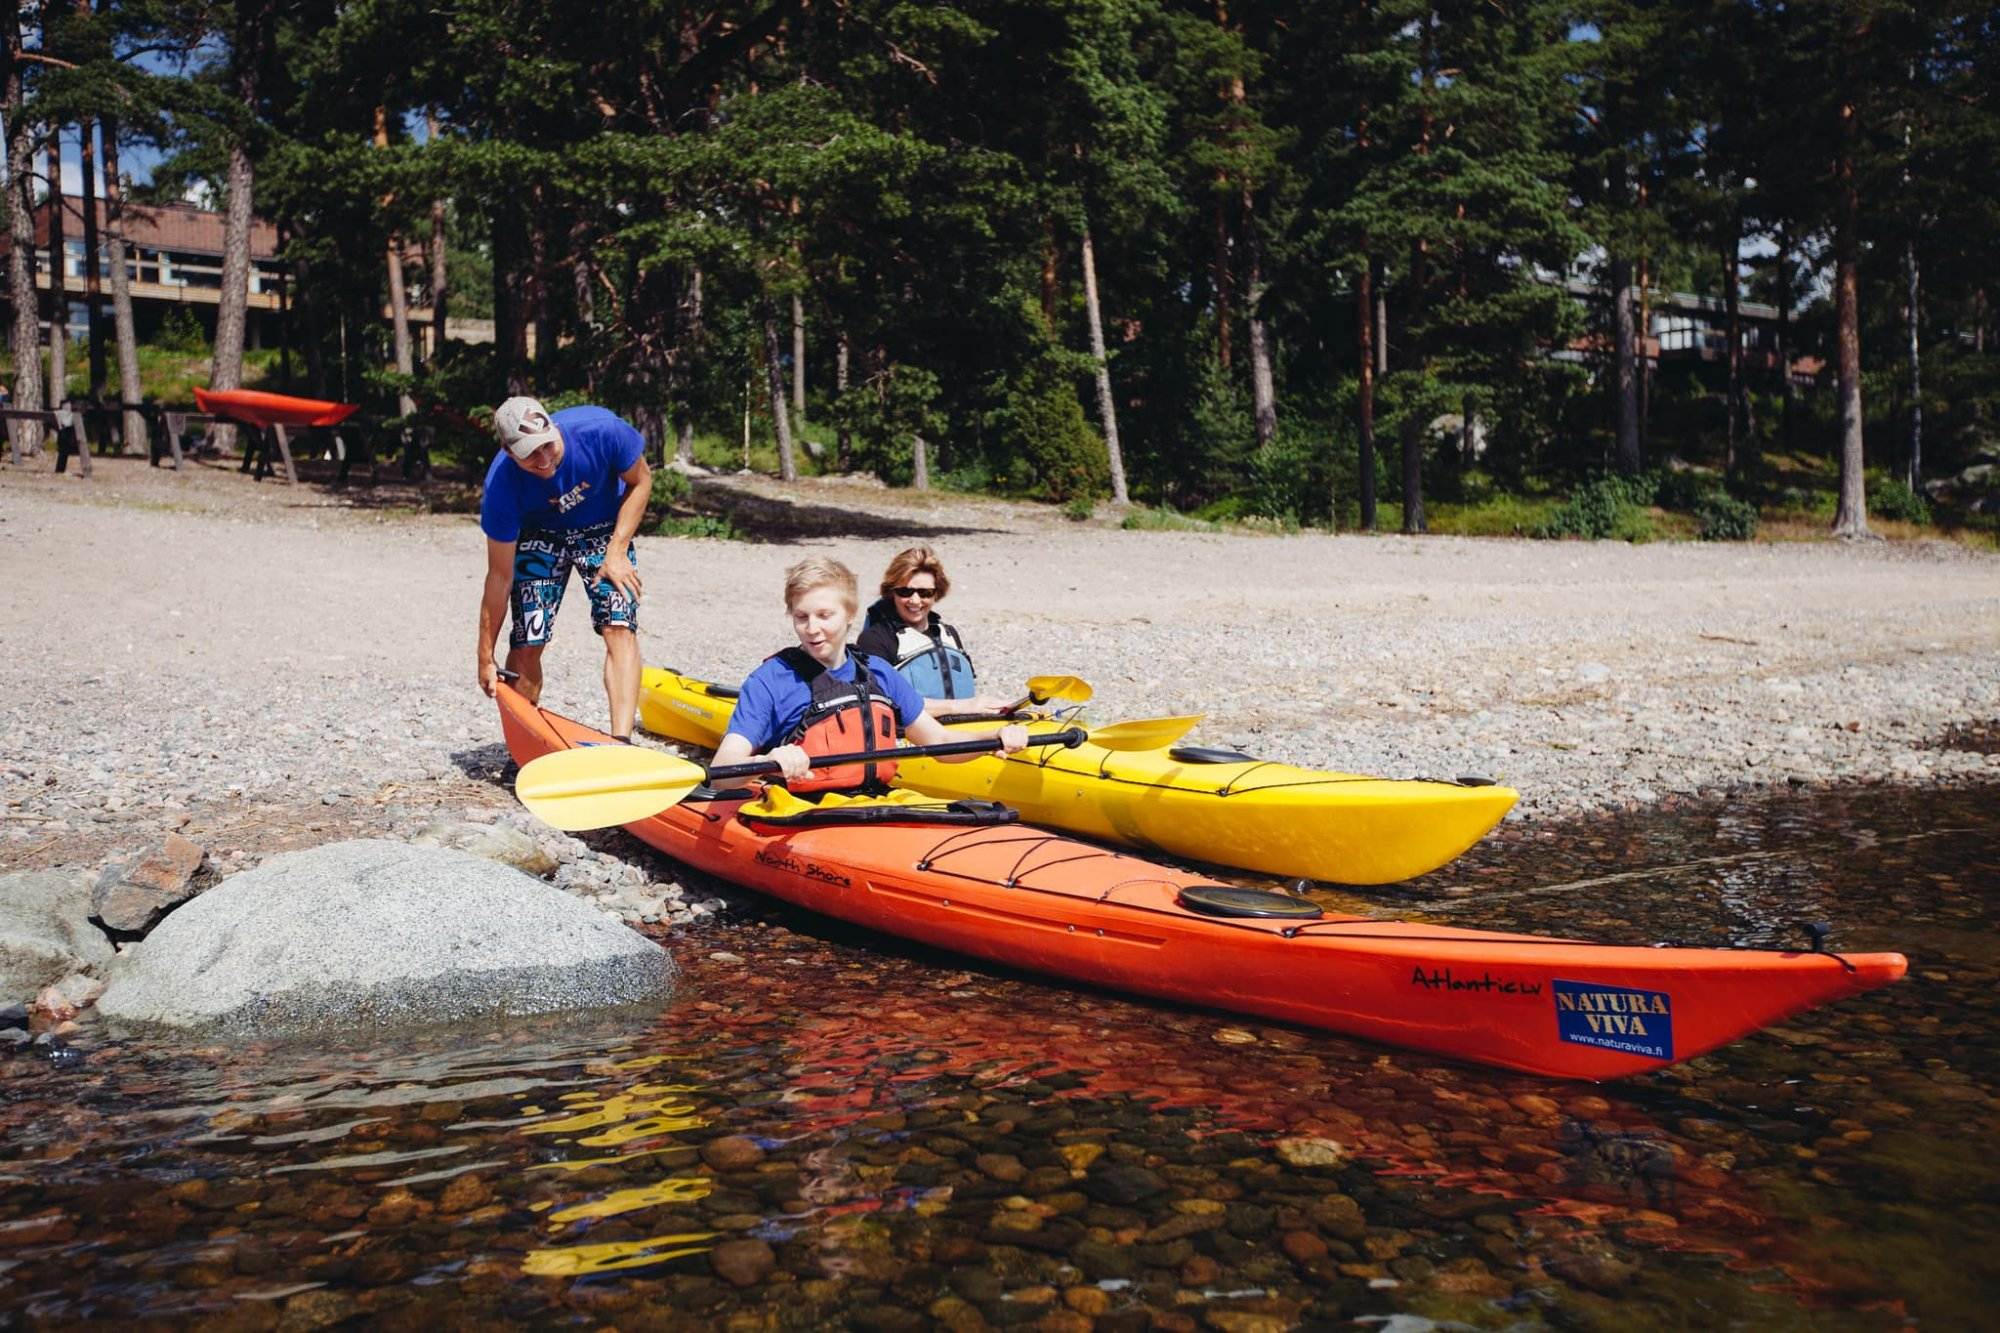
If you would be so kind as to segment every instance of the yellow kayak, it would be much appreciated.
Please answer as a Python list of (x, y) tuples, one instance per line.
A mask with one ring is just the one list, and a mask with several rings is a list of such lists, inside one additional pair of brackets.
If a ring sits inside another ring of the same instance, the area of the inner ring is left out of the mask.
[[(921, 760), (900, 762), (896, 785), (941, 798), (996, 800), (1016, 809), (1026, 822), (1186, 858), (1282, 876), (1356, 885), (1391, 883), (1425, 873), (1453, 861), (1494, 827), (1519, 798), (1512, 788), (1459, 782), (1387, 779), (1303, 768), (1197, 747), (1119, 754), (1087, 743), (1073, 749), (1035, 746), (1011, 756), (983, 756), (958, 764)], [(655, 735), (711, 749), (719, 743), (734, 707), (735, 690), (660, 668), (644, 670), (639, 720)], [(1062, 722), (1022, 718), (1031, 731), (1057, 729)], [(990, 730), (989, 721), (953, 725)]]

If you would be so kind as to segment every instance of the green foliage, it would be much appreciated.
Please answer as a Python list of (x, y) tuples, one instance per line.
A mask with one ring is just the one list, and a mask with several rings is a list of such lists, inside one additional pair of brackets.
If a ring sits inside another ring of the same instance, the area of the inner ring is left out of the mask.
[(1928, 500), (1899, 479), (1890, 478), (1870, 483), (1867, 494), (1868, 513), (1874, 517), (1906, 522), (1920, 526), (1928, 526), (1932, 520), (1932, 513)]
[(1443, 535), (1478, 536), (1540, 536), (1560, 505), (1557, 500), (1499, 493), (1471, 502), (1427, 505), (1427, 526), (1431, 532)]
[(1126, 514), (1120, 525), (1122, 529), (1130, 531), (1178, 531), (1215, 532), (1220, 530), (1216, 523), (1188, 516), (1163, 506), (1149, 509), (1136, 509)]
[(153, 340), (155, 345), (169, 352), (191, 355), (207, 355), (209, 351), (209, 339), (199, 318), (191, 307), (176, 303), (168, 309)]
[(649, 503), (651, 507), (665, 509), (689, 499), (692, 493), (692, 483), (684, 473), (671, 468), (662, 467), (653, 469)]
[(653, 529), (654, 535), (695, 539), (743, 541), (748, 539), (735, 525), (729, 515), (698, 514), (690, 516), (669, 516), (661, 520)]
[(1698, 538), (1707, 541), (1747, 541), (1754, 537), (1759, 519), (1757, 505), (1715, 489), (1701, 495), (1693, 506)]
[(1093, 499), (1109, 493), (1109, 465), (1104, 443), (1086, 421), (1073, 383), (1052, 358), (1044, 358), (1012, 390), (997, 416), (1002, 449), (1026, 461), (1033, 491), (1044, 499), (1061, 503), (1077, 498)]
[(1650, 501), (1653, 483), (1650, 478), (1604, 474), (1576, 487), (1563, 503), (1545, 521), (1534, 535), (1545, 538), (1611, 539), (1637, 542), (1649, 540), (1656, 535), (1650, 518), (1642, 505)]
[(1063, 507), (1064, 516), (1074, 522), (1088, 521), (1094, 514), (1095, 502), (1090, 496), (1078, 495), (1070, 499)]

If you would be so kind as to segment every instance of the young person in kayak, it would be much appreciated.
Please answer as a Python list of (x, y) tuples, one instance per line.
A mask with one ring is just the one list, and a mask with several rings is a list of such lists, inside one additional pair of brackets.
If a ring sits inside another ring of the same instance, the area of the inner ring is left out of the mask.
[[(851, 765), (828, 771), (812, 771), (813, 756), (888, 748), (900, 733), (919, 745), (977, 738), (978, 733), (950, 732), (925, 711), (924, 701), (906, 680), (881, 659), (848, 650), (846, 639), (858, 609), (857, 581), (848, 567), (827, 557), (810, 557), (786, 571), (785, 602), (799, 644), (769, 657), (744, 680), (728, 730), (713, 756), (716, 766), (770, 758), (780, 765), (787, 788), (795, 794), (886, 785), (894, 764)], [(1025, 727), (1011, 724), (985, 734), (998, 736), (1002, 753), (1019, 751), (1029, 739)], [(974, 755), (944, 757), (941, 762), (962, 762)]]
[(936, 553), (927, 545), (917, 545), (899, 552), (888, 565), (880, 584), (880, 598), (869, 607), (855, 649), (890, 663), (925, 699), (926, 712), (934, 717), (970, 713), (999, 713), (1013, 705), (1013, 699), (979, 693), (973, 663), (956, 628), (942, 621), (935, 607), (949, 592), (950, 582)]
[(642, 589), (632, 544), (650, 494), (651, 476), (639, 431), (601, 406), (576, 406), (550, 414), (537, 399), (517, 395), (500, 404), (493, 421), (500, 449), (487, 470), (480, 522), (487, 539), (487, 569), (480, 602), (477, 666), (479, 687), (491, 697), (498, 676), (493, 652), (503, 609), (512, 605), (507, 669), (519, 676), (516, 687), (531, 702), (537, 701), (543, 684), (542, 659), (572, 568), (582, 573), (593, 625), (605, 647), (604, 681), (614, 737), (630, 740), (642, 672), (635, 627)]

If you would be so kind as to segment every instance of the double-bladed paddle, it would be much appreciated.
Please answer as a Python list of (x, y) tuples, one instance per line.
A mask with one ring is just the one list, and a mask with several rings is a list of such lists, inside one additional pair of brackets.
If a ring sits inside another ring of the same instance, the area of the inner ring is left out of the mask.
[[(524, 764), (516, 779), (516, 795), (531, 812), (556, 828), (573, 831), (632, 823), (673, 806), (699, 787), (715, 781), (772, 775), (782, 771), (774, 759), (711, 767), (641, 747), (596, 745), (552, 752)], [(1176, 717), (1120, 722), (1086, 732), (1078, 727), (1029, 737), (1028, 745), (1073, 747), (1087, 740), (1105, 749), (1120, 751), (1154, 750), (1171, 744), (1189, 731), (1198, 718)], [(815, 760), (814, 768), (823, 770), (853, 764), (977, 753), (999, 749), (997, 736), (929, 745), (825, 756)]]
[(1030, 678), (1026, 683), (1027, 694), (1002, 712), (1002, 716), (1010, 716), (1030, 704), (1039, 705), (1055, 700), (1078, 704), (1087, 702), (1093, 697), (1094, 689), (1088, 682), (1070, 675), (1050, 675)]

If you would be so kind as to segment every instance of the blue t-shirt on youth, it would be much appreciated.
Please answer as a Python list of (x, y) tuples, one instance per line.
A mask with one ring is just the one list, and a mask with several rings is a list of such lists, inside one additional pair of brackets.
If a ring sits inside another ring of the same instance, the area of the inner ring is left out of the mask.
[(539, 478), (517, 465), (504, 448), (495, 456), (487, 473), (481, 505), (481, 528), (490, 539), (504, 542), (517, 541), (523, 531), (573, 531), (613, 523), (627, 488), (618, 478), (642, 457), (645, 444), (640, 432), (607, 408), (579, 405), (550, 414), (561, 431), (565, 447), (563, 459), (550, 479)]
[[(765, 660), (744, 680), (728, 730), (749, 740), (754, 752), (763, 753), (781, 740), (799, 722), (812, 700), (811, 686), (780, 656)], [(867, 658), (874, 689), (889, 700), (901, 725), (905, 728), (924, 713), (924, 702), (902, 675), (876, 658)], [(841, 664), (828, 670), (831, 677), (837, 681), (853, 682), (857, 654), (850, 650)]]

